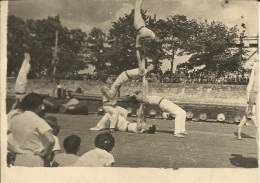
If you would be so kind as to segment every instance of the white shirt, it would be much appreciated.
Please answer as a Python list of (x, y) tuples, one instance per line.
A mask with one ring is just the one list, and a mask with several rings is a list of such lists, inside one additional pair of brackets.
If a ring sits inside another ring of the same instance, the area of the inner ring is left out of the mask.
[(149, 104), (152, 104), (159, 105), (159, 103), (162, 98), (163, 97), (157, 96), (151, 96), (147, 95), (146, 97), (148, 100)]
[(59, 164), (58, 166), (60, 167), (70, 165), (76, 162), (77, 159), (78, 161), (79, 156), (78, 156), (74, 154), (61, 153), (56, 155), (55, 155), (53, 159), (53, 162), (57, 162)]
[(103, 150), (99, 148), (95, 148), (95, 149), (89, 151), (81, 156), (76, 162), (69, 166), (78, 167), (107, 167), (111, 165), (111, 164), (115, 162), (113, 155), (105, 150)]
[(43, 136), (44, 133), (49, 130), (52, 131), (51, 127), (47, 124), (45, 120), (41, 118), (33, 112), (29, 111), (25, 111), (25, 112), (12, 118), (10, 121), (9, 126), (9, 131), (12, 133), (8, 135), (8, 145), (10, 145), (15, 148), (15, 153), (22, 154), (33, 154), (36, 152), (40, 152), (44, 150), (44, 148), (41, 140)]

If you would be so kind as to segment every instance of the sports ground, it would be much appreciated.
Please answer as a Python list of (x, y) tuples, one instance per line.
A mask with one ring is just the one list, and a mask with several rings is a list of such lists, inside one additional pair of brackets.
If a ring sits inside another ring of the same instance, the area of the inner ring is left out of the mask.
[[(174, 127), (174, 120), (163, 120), (160, 115), (154, 118), (156, 119), (146, 118), (147, 124), (156, 124), (157, 130), (155, 134), (147, 134), (149, 133), (138, 134), (126, 132), (117, 132), (112, 134), (116, 140), (116, 144), (114, 148), (111, 152), (115, 159), (115, 168), (102, 169), (86, 168), (60, 168), (30, 169), (8, 168), (5, 175), (10, 178), (10, 182), (28, 183), (31, 182), (46, 182), (47, 179), (50, 182), (94, 182), (165, 182), (176, 182), (223, 183), (258, 182), (258, 177), (257, 148), (253, 123), (249, 126), (243, 126), (242, 131), (242, 140), (235, 139), (237, 130), (237, 123), (193, 121), (187, 119), (186, 124), (186, 129), (189, 134), (184, 138), (179, 138), (173, 137)], [(53, 116), (57, 117), (61, 129), (58, 136), (62, 151), (64, 151), (62, 145), (64, 138), (72, 134), (76, 134), (81, 137), (81, 147), (78, 153), (79, 156), (94, 148), (94, 140), (97, 134), (104, 131), (90, 131), (91, 127), (95, 126), (102, 116), (92, 112), (97, 111), (98, 102), (96, 107), (90, 103), (89, 108), (91, 112), (87, 115), (75, 115), (55, 113), (47, 113), (46, 116)], [(9, 111), (12, 102), (7, 99), (7, 111)], [(134, 122), (137, 117), (129, 117), (127, 121)], [(216, 109), (210, 107), (211, 112), (215, 112)], [(31, 177), (26, 180), (25, 177)]]
[[(156, 134), (138, 134), (126, 132), (117, 132), (112, 134), (116, 140), (116, 144), (112, 152), (116, 162), (115, 167), (128, 167), (133, 168), (140, 167), (145, 168), (149, 167), (154, 168), (171, 168), (175, 169), (184, 168), (254, 168), (258, 167), (257, 162), (257, 148), (253, 126), (243, 126), (242, 133), (242, 140), (235, 140), (237, 128), (236, 124), (215, 123), (205, 122), (198, 122), (186, 121), (186, 128), (189, 133), (185, 138), (179, 138), (173, 137), (174, 125), (174, 120), (165, 120), (158, 118), (153, 119), (147, 118), (147, 123), (156, 125), (157, 129)], [(97, 114), (81, 115), (53, 114), (49, 113), (45, 116), (52, 115), (56, 116), (61, 127), (60, 132), (58, 136), (61, 146), (64, 138), (69, 135), (76, 134), (82, 138), (81, 148), (78, 154), (79, 156), (88, 151), (94, 148), (94, 139), (100, 131), (90, 131), (89, 129), (94, 126), (103, 116)], [(128, 121), (135, 121), (135, 117), (130, 117)]]

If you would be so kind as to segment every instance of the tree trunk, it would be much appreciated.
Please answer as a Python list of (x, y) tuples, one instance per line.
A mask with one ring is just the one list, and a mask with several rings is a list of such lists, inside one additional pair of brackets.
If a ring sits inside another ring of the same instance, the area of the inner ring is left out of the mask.
[(173, 51), (173, 55), (171, 61), (171, 70), (170, 68), (171, 74), (170, 72), (171, 82), (172, 80), (173, 73), (173, 69), (174, 57), (174, 49)]

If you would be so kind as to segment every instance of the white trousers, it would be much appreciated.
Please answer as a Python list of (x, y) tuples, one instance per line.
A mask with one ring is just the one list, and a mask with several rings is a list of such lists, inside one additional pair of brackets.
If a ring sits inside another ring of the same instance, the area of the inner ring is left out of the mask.
[[(137, 131), (137, 123), (131, 123), (126, 120), (126, 118), (120, 115), (118, 115), (118, 119), (116, 127), (117, 130), (120, 131), (127, 132), (125, 131), (136, 133)], [(96, 126), (101, 129), (108, 128), (106, 127), (110, 126), (109, 121), (111, 124), (111, 117), (112, 117), (109, 113), (105, 113), (105, 114), (102, 118), (98, 123)]]
[(17, 77), (15, 85), (15, 93), (19, 93), (20, 94), (16, 94), (16, 98), (20, 99), (20, 101), (24, 98), (27, 87), (27, 76), (29, 72), (31, 66), (29, 62), (29, 60), (25, 60), (27, 59), (24, 60)]
[[(111, 87), (112, 90), (114, 90), (116, 85), (121, 85), (129, 80), (129, 76), (131, 80), (132, 79), (137, 79), (141, 77), (146, 71), (142, 72), (139, 68), (135, 68), (135, 69), (128, 70), (121, 73), (114, 82), (112, 86)], [(128, 76), (126, 75), (128, 74)], [(126, 73), (127, 71), (127, 74)]]
[(104, 105), (103, 107), (104, 111), (110, 115), (111, 117), (110, 122), (111, 120), (110, 127), (111, 128), (116, 128), (116, 127), (118, 120), (118, 116), (120, 115), (124, 117), (126, 120), (128, 113), (129, 112), (125, 109), (119, 106), (114, 107), (112, 106), (108, 106)]
[(186, 112), (180, 107), (169, 100), (167, 99), (163, 99), (159, 105), (162, 110), (168, 112), (172, 115), (175, 115), (175, 127), (174, 134), (176, 134), (181, 133), (186, 131), (185, 125), (186, 119)]

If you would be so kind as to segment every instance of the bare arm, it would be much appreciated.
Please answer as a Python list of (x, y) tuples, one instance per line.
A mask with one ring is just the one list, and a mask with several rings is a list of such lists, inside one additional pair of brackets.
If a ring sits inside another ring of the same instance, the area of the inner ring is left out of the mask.
[(148, 100), (146, 96), (147, 96), (149, 88), (148, 87), (148, 82), (145, 76), (143, 76), (142, 87), (142, 100), (144, 103), (148, 103)]
[(145, 71), (145, 60), (142, 60), (140, 52), (140, 47), (137, 47), (136, 50), (136, 54), (138, 62), (138, 65), (139, 69), (143, 72)]
[(116, 88), (116, 90), (110, 90), (105, 87), (102, 87), (101, 92), (102, 90), (102, 94), (103, 94), (109, 98), (109, 99), (113, 99), (116, 95), (118, 91), (118, 87), (120, 86), (115, 86)]
[(49, 130), (45, 132), (44, 131), (43, 135), (46, 139), (48, 143), (47, 147), (46, 148), (43, 152), (36, 152), (35, 154), (40, 156), (44, 158), (49, 157), (51, 155), (53, 147), (54, 147), (55, 140), (54, 140), (51, 130)]
[(140, 47), (140, 36), (138, 34), (136, 37), (136, 48)]

